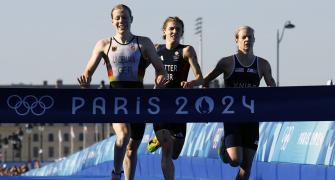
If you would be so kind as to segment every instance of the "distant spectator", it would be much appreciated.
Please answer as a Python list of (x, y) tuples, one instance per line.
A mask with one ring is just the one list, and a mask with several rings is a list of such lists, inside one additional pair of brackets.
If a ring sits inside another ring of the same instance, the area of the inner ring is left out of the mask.
[(103, 79), (100, 83), (99, 89), (106, 89), (105, 81)]
[(41, 162), (38, 160), (37, 159), (34, 163), (34, 169), (37, 169), (41, 167)]
[(27, 164), (23, 164), (17, 169), (19, 170), (19, 174), (22, 174), (27, 172), (28, 170), (29, 172), (29, 169)]
[(15, 165), (13, 166), (9, 169), (9, 173), (11, 173), (8, 175), (13, 176), (18, 176), (19, 174), (18, 169)]

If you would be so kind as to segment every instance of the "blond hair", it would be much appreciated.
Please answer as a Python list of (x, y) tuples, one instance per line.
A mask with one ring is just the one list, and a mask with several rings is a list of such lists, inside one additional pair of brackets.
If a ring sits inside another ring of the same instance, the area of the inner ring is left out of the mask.
[(235, 34), (235, 38), (238, 39), (238, 35), (239, 33), (242, 29), (246, 29), (252, 32), (252, 33), (254, 37), (254, 29), (249, 26), (243, 25), (244, 26), (240, 26), (236, 29)]
[(113, 11), (117, 9), (123, 10), (127, 10), (128, 11), (131, 18), (132, 19), (133, 19), (131, 9), (127, 6), (123, 4), (119, 4), (115, 6), (114, 7), (111, 12), (111, 17), (113, 20)]

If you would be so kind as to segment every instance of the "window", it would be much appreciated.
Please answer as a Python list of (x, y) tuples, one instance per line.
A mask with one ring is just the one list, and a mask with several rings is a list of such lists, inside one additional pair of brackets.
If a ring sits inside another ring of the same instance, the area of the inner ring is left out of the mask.
[(69, 142), (69, 133), (64, 133), (63, 136), (64, 142)]
[(65, 146), (64, 147), (64, 152), (63, 150), (64, 155), (63, 153), (64, 156), (68, 156), (70, 152), (70, 151), (69, 147)]
[(79, 136), (79, 141), (83, 141), (84, 140), (84, 136), (83, 133), (80, 133)]
[(33, 156), (34, 158), (38, 158), (39, 152), (39, 147), (33, 147)]
[(48, 150), (48, 156), (49, 158), (53, 158), (54, 156), (54, 147), (49, 147)]
[(21, 151), (16, 151), (15, 154), (15, 158), (21, 158)]
[(33, 142), (38, 142), (39, 140), (39, 135), (36, 133), (34, 133), (33, 136)]
[(51, 133), (49, 133), (48, 136), (48, 140), (49, 142), (53, 142), (54, 140), (54, 135)]
[(100, 136), (99, 132), (95, 132), (95, 141), (100, 141)]

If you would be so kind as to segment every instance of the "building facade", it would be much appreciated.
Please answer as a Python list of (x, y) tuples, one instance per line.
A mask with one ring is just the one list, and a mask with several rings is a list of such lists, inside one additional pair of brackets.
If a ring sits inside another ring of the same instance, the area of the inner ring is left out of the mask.
[(35, 160), (46, 161), (53, 161), (67, 156), (106, 138), (114, 134), (110, 123), (85, 123), (87, 124), (79, 123), (49, 123), (45, 124), (39, 123), (32, 124), (12, 123), (0, 123), (0, 162), (17, 161), (31, 161)]

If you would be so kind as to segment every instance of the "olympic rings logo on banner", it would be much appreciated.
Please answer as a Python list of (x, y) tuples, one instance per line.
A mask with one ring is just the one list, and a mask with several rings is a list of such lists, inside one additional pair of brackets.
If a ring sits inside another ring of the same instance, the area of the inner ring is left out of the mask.
[(17, 114), (23, 116), (27, 115), (31, 112), (33, 115), (40, 116), (44, 114), (46, 110), (51, 108), (54, 104), (54, 100), (51, 96), (45, 95), (41, 97), (38, 99), (36, 96), (32, 95), (28, 95), (23, 98), (23, 99), (18, 95), (12, 95), (7, 98), (7, 104), (9, 108), (14, 109)]

